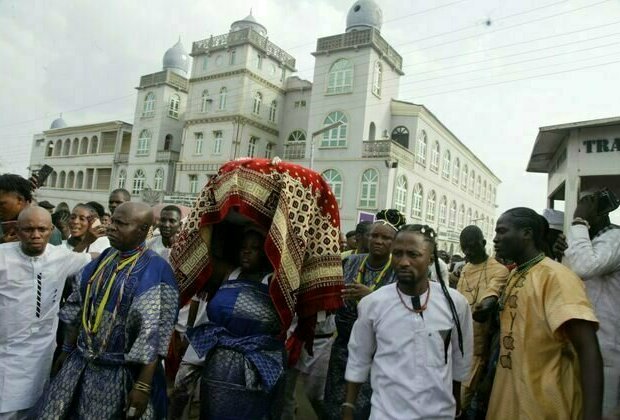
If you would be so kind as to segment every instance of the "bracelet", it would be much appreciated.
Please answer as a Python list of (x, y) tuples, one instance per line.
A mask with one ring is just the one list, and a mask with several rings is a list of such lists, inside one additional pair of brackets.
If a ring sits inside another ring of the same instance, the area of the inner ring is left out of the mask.
[(579, 224), (586, 226), (586, 227), (589, 231), (590, 227), (590, 225), (588, 221), (580, 217), (575, 217), (572, 222), (572, 225)]
[(145, 393), (150, 394), (152, 388), (151, 385), (149, 385), (145, 383), (140, 381), (136, 381), (133, 386), (134, 389)]
[(76, 346), (74, 345), (68, 344), (64, 344), (64, 342), (61, 348), (61, 351), (67, 353), (71, 353), (75, 350)]
[(349, 408), (353, 410), (355, 410), (356, 407), (355, 404), (347, 402), (345, 402), (341, 404), (341, 408)]

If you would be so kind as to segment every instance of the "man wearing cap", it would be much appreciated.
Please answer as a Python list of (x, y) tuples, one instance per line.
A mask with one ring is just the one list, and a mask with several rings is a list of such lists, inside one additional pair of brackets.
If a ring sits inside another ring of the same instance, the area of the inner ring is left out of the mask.
[(620, 228), (610, 222), (609, 209), (599, 209), (600, 190), (581, 193), (581, 198), (574, 213), (574, 217), (568, 232), (568, 247), (564, 252), (563, 262), (575, 272), (585, 283), (587, 294), (593, 305), (596, 315), (600, 322), (600, 326), (597, 332), (604, 364), (604, 386), (603, 415), (608, 416), (620, 409), (620, 345), (620, 325), (617, 321), (620, 317), (620, 255)]

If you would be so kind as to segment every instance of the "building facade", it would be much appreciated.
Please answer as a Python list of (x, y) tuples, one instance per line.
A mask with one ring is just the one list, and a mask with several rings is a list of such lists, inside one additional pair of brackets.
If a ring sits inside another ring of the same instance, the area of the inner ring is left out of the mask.
[[(580, 192), (608, 187), (620, 198), (620, 117), (608, 118), (541, 127), (537, 136), (527, 168), (527, 172), (548, 173), (547, 207), (565, 211), (564, 226), (565, 232), (570, 225)], [(618, 210), (612, 214), (612, 219), (618, 221)]]
[[(123, 187), (144, 198), (145, 188), (155, 200), (190, 204), (210, 176), (216, 173), (223, 163), (241, 157), (279, 157), (309, 167), (321, 173), (330, 185), (339, 203), (343, 230), (351, 230), (359, 220), (370, 218), (381, 208), (397, 208), (407, 215), (410, 222), (430, 224), (439, 231), (439, 247), (453, 253), (458, 251), (458, 235), (463, 226), (474, 223), (481, 227), (490, 243), (494, 223), (496, 194), (500, 180), (446, 127), (425, 106), (397, 100), (403, 65), (402, 57), (381, 35), (382, 11), (373, 0), (358, 0), (349, 10), (345, 32), (317, 39), (313, 83), (294, 76), (296, 59), (268, 39), (267, 29), (251, 15), (232, 24), (229, 32), (193, 43), (191, 54), (186, 54), (180, 42), (165, 53), (163, 71), (141, 77), (130, 145), (120, 149), (110, 188)], [(193, 60), (190, 72), (189, 55)], [(47, 198), (45, 189), (40, 193)]]
[(120, 157), (130, 152), (132, 125), (121, 121), (113, 121), (87, 125), (68, 127), (61, 117), (53, 122), (50, 129), (34, 136), (31, 154), (30, 170), (36, 173), (45, 163), (55, 168), (43, 187), (37, 193), (37, 200), (47, 200), (55, 204), (65, 203), (71, 208), (78, 203), (88, 201), (96, 201), (103, 204), (107, 203), (109, 191), (115, 187), (127, 166)]

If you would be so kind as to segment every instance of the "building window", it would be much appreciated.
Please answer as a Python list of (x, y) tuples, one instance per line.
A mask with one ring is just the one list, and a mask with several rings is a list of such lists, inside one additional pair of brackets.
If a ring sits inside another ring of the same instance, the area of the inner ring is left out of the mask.
[(460, 170), (460, 160), (457, 156), (454, 161), (452, 173), (452, 182), (458, 186), (459, 182)]
[(423, 195), (423, 189), (422, 184), (418, 183), (414, 185), (413, 194), (412, 210), (411, 214), (413, 218), (421, 219), (422, 215)]
[(491, 195), (492, 193), (491, 200), (491, 204), (495, 204), (496, 200), (496, 189), (497, 188), (493, 187), (492, 191)]
[(362, 175), (360, 197), (359, 207), (366, 208), (377, 208), (377, 194), (378, 182), (379, 178), (378, 173), (375, 169), (366, 169)]
[(343, 122), (340, 126), (334, 128), (324, 133), (321, 143), (321, 147), (342, 147), (346, 146), (347, 140), (347, 118), (344, 113), (338, 111), (330, 113), (324, 121), (323, 126), (325, 127), (338, 122)]
[(353, 75), (353, 65), (348, 59), (338, 59), (331, 67), (329, 71), (327, 92), (328, 94), (347, 93), (352, 91)]
[(431, 152), (431, 156), (430, 169), (435, 172), (438, 172), (440, 153), (440, 147), (439, 142), (435, 141)]
[(163, 185), (164, 173), (163, 169), (160, 168), (156, 170), (154, 180), (154, 190), (160, 191), (163, 190)]
[(326, 182), (329, 186), (337, 202), (339, 207), (341, 206), (342, 193), (343, 183), (341, 174), (337, 170), (331, 169), (327, 169), (322, 175)]
[(119, 173), (118, 180), (118, 188), (124, 189), (125, 187), (127, 176), (126, 172), (125, 170), (121, 170)]
[(225, 110), (227, 106), (227, 89), (226, 87), (222, 87), (220, 90), (219, 97), (219, 110)]
[(234, 49), (232, 49), (229, 54), (229, 64), (231, 65), (235, 65), (236, 63), (236, 50)]
[(471, 208), (468, 208), (467, 214), (466, 217), (466, 222), (468, 225), (472, 224), (472, 212)]
[(197, 155), (201, 155), (203, 152), (203, 148), (204, 142), (203, 133), (201, 132), (196, 132), (198, 133), (194, 133), (195, 139), (195, 149), (194, 153)]
[(146, 96), (144, 102), (142, 117), (150, 117), (154, 115), (154, 111), (156, 98), (154, 93), (153, 92), (149, 92)]
[(134, 173), (132, 191), (132, 194), (136, 195), (141, 193), (140, 192), (144, 189), (145, 181), (145, 174), (143, 170), (139, 169)]
[(486, 202), (490, 203), (491, 201), (491, 184), (487, 185), (486, 180), (484, 183), (485, 198)]
[(74, 138), (72, 142), (71, 149), (71, 155), (76, 155), (78, 154), (79, 144), (79, 140), (78, 138)]
[(449, 180), (450, 179), (451, 161), (451, 155), (449, 151), (447, 150), (444, 155), (443, 163), (442, 176), (447, 179)]
[(427, 198), (426, 217), (427, 222), (434, 222), (435, 218), (436, 206), (436, 194), (434, 190), (431, 190)]
[(217, 155), (221, 154), (222, 145), (223, 133), (222, 131), (218, 130), (219, 131), (214, 131), (214, 145), (213, 154)]
[(254, 96), (253, 102), (253, 106), (252, 111), (254, 114), (258, 115), (260, 114), (260, 110), (262, 99), (262, 94), (259, 92), (257, 92)]
[(467, 189), (468, 176), (469, 174), (468, 166), (469, 165), (465, 164), (463, 170), (461, 182), (461, 188), (465, 190)]
[(68, 156), (70, 153), (71, 141), (70, 139), (66, 139), (63, 144), (63, 151), (62, 155), (64, 156)]
[(204, 90), (202, 93), (201, 100), (201, 111), (202, 113), (206, 113), (210, 112), (211, 103), (212, 101), (210, 97), (209, 92), (208, 90)]
[(458, 224), (457, 228), (460, 230), (462, 230), (464, 226), (465, 214), (465, 209), (463, 205), (461, 205), (459, 209), (458, 216)]
[(266, 145), (265, 152), (265, 158), (269, 159), (272, 157), (273, 149), (273, 143), (269, 143)]
[(88, 152), (88, 139), (87, 137), (83, 137), (81, 140), (80, 145), (80, 154), (82, 155), (86, 155)]
[(478, 200), (480, 198), (481, 192), (481, 177), (479, 176), (477, 177), (476, 188), (475, 196)]
[(141, 131), (141, 132), (138, 139), (137, 154), (138, 155), (145, 155), (149, 154), (150, 149), (150, 145), (151, 135), (150, 131), (146, 129), (145, 129)]
[(417, 146), (416, 157), (416, 161), (424, 166), (426, 163), (427, 138), (426, 132), (422, 130), (418, 139)]
[(382, 67), (381, 62), (377, 61), (376, 61), (374, 66), (373, 83), (372, 90), (373, 94), (378, 95), (376, 96), (381, 96), (382, 78)]
[(449, 212), (448, 224), (450, 228), (455, 228), (456, 224), (456, 222), (457, 206), (456, 201), (452, 201), (450, 205)]
[(169, 116), (173, 118), (178, 119), (179, 115), (180, 97), (175, 94), (171, 96), (169, 104), (168, 115)]
[(398, 126), (392, 131), (391, 136), (392, 141), (393, 141), (399, 144), (405, 148), (409, 148), (409, 132), (407, 128), (403, 126)]
[(394, 203), (395, 208), (402, 213), (406, 213), (406, 205), (408, 189), (407, 180), (405, 176), (400, 176), (397, 180), (395, 192)]
[(306, 135), (304, 131), (302, 130), (296, 130), (292, 132), (291, 132), (288, 137), (288, 141), (293, 142), (302, 142), (306, 140)]
[(470, 193), (474, 194), (475, 178), (475, 173), (473, 169), (472, 169), (470, 173), (469, 185), (469, 189)]
[(189, 181), (189, 183), (190, 193), (195, 194), (198, 192), (198, 176), (195, 174), (190, 174), (192, 175), (188, 175)]
[(438, 220), (440, 224), (444, 224), (446, 223), (447, 209), (447, 198), (444, 196), (442, 196), (439, 206), (439, 216)]
[(305, 100), (301, 100), (299, 101), (295, 101), (294, 104), (294, 108), (305, 108), (306, 106), (306, 102)]
[(262, 69), (263, 62), (263, 58), (262, 54), (258, 53), (256, 57), (256, 65), (257, 69)]
[(208, 69), (208, 56), (204, 56), (202, 62), (202, 69), (203, 71), (207, 71)]
[(271, 103), (269, 110), (269, 121), (274, 122), (275, 124), (276, 119), (277, 103), (276, 99), (275, 101), (274, 99)]
[(248, 151), (247, 156), (249, 157), (253, 157), (255, 156), (257, 141), (258, 143), (258, 138), (253, 136), (251, 136), (248, 145)]

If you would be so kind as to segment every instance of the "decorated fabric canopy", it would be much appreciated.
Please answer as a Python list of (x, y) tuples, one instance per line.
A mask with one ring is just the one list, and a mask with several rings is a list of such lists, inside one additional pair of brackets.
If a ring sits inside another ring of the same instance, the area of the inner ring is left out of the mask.
[(211, 178), (200, 194), (171, 252), (171, 262), (175, 271), (183, 304), (206, 288), (216, 269), (214, 262), (212, 244), (214, 226), (226, 220), (235, 220), (235, 214), (254, 222), (266, 231), (265, 251), (274, 269), (274, 275), (270, 285), (270, 294), (285, 330), (289, 326), (295, 313), (299, 316), (298, 335), (304, 341), (312, 340), (312, 334), (309, 330), (313, 325), (318, 311), (333, 311), (342, 305), (341, 293), (343, 281), (339, 242), (340, 223), (337, 202), (329, 187), (320, 175), (301, 166), (274, 160), (260, 159), (243, 159), (230, 162), (221, 167), (217, 175)]

